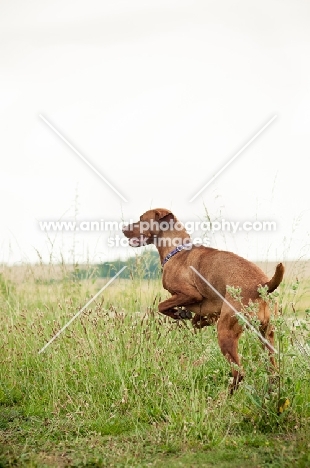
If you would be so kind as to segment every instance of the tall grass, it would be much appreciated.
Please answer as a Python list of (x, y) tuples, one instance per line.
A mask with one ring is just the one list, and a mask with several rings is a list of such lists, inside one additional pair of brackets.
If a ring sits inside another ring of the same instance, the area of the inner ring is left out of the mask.
[(308, 280), (287, 282), (279, 297), (280, 314), (275, 320), (279, 371), (271, 383), (268, 372), (268, 357), (255, 336), (246, 331), (240, 341), (240, 351), (246, 380), (231, 398), (228, 393), (230, 370), (218, 347), (215, 327), (195, 332), (189, 322), (173, 322), (157, 313), (158, 302), (169, 295), (162, 288), (160, 280), (142, 280), (138, 273), (129, 280), (117, 280), (40, 355), (39, 350), (106, 282), (90, 274), (86, 280), (77, 280), (65, 266), (45, 268), (41, 266), (27, 267), (17, 279), (17, 270), (4, 269), (0, 277), (1, 319), (2, 326), (0, 364), (0, 425), (3, 455), (0, 466), (77, 466), (144, 466), (160, 453), (166, 456), (192, 451), (240, 446), (241, 451), (250, 446), (249, 463), (253, 463), (252, 455), (262, 444), (268, 453), (268, 444), (275, 435), (294, 440), (294, 450), (285, 457), (279, 449), (273, 455), (280, 466), (289, 466), (290, 457), (307, 467), (309, 457), (303, 437), (309, 436), (310, 398), (309, 310), (298, 308), (300, 295), (307, 291)]

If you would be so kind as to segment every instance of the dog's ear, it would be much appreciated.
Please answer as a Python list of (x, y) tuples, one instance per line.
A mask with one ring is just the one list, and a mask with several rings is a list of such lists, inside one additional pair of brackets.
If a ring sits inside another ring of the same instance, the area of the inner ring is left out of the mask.
[(169, 216), (169, 219), (173, 219), (174, 217), (171, 211), (170, 211), (166, 209), (156, 209), (154, 210), (155, 214), (156, 220), (162, 220), (168, 216)]

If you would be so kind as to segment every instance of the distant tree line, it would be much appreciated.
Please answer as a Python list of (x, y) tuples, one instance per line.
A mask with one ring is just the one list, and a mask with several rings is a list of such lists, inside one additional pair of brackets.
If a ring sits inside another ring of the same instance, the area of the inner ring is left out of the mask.
[(107, 278), (113, 277), (121, 268), (125, 266), (127, 267), (118, 277), (129, 279), (135, 277), (139, 277), (145, 279), (155, 279), (159, 277), (161, 273), (161, 268), (158, 253), (153, 251), (146, 251), (141, 254), (131, 257), (127, 261), (120, 260), (110, 261), (90, 266), (92, 267), (83, 268), (80, 266), (75, 269), (72, 275), (75, 279), (87, 279), (90, 275), (93, 276)]

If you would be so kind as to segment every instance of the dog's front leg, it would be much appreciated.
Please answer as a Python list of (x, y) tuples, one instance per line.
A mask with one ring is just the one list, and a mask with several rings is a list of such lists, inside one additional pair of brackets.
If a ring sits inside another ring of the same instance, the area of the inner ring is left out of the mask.
[(219, 315), (218, 313), (212, 313), (207, 316), (203, 316), (196, 313), (193, 319), (192, 318), (192, 323), (194, 328), (200, 329), (207, 326), (211, 326), (215, 324), (217, 322)]
[(186, 311), (182, 314), (183, 311), (179, 311), (176, 307), (181, 307), (185, 306), (189, 304), (200, 302), (202, 301), (203, 297), (196, 289), (191, 290), (193, 291), (189, 291), (191, 295), (188, 295), (184, 293), (173, 293), (172, 297), (160, 303), (158, 307), (159, 311), (165, 315), (175, 319), (185, 318), (190, 319), (192, 316), (190, 312)]

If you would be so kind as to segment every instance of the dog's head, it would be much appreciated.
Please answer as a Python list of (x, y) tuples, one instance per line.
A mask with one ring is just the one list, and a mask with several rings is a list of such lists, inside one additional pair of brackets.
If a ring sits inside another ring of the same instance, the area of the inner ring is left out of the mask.
[(157, 208), (146, 212), (141, 216), (139, 221), (128, 225), (123, 228), (123, 233), (129, 240), (129, 244), (133, 247), (137, 247), (154, 243), (155, 239), (159, 236), (161, 232), (174, 228), (174, 224), (177, 220), (171, 211), (163, 208)]

